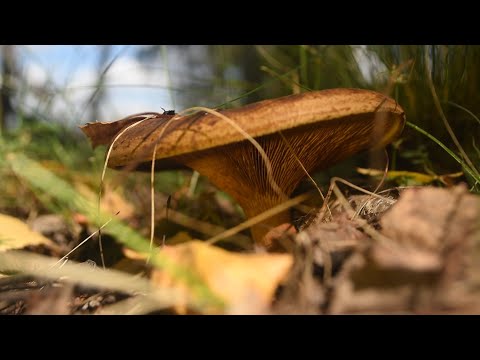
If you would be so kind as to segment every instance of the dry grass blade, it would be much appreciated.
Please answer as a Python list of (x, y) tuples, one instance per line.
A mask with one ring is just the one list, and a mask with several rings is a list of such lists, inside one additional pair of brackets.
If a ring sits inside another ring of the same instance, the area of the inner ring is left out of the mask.
[(153, 247), (154, 240), (155, 222), (155, 200), (154, 195), (155, 197), (154, 185), (155, 163), (156, 156), (157, 146), (155, 145), (152, 156), (151, 175), (150, 179), (151, 181), (150, 185), (151, 187), (151, 217), (150, 222), (151, 220), (150, 239), (150, 251), (146, 261), (148, 265), (150, 258)]
[[(381, 187), (385, 181), (386, 177), (387, 179), (389, 164), (389, 158), (386, 149), (384, 149), (385, 159), (386, 157), (385, 167), (380, 181), (377, 185), (373, 192), (373, 194), (376, 194), (377, 192)], [(359, 207), (356, 213), (355, 217), (359, 216), (359, 215), (367, 204), (368, 200), (366, 201), (365, 201), (363, 205)]]
[[(100, 233), (100, 232), (104, 227), (108, 225), (112, 219), (109, 220), (109, 221), (104, 224), (95, 232), (90, 235), (82, 241), (76, 246), (61, 258), (53, 265), (56, 266), (60, 263), (65, 260), (68, 260), (69, 255), (70, 255), (83, 245), (86, 242), (93, 237), (96, 233)], [(105, 267), (102, 268), (105, 270)]]
[[(112, 150), (115, 143), (125, 132), (136, 126), (155, 115), (146, 115), (146, 118), (143, 119), (128, 126), (117, 134), (110, 145), (107, 153), (106, 158), (102, 172), (99, 192), (98, 197), (98, 203), (97, 207), (98, 209), (98, 213), (100, 213), (100, 208), (104, 179), (108, 163), (109, 158)], [(105, 263), (102, 243), (101, 234), (101, 229), (99, 229), (99, 243), (102, 266), (105, 270)]]
[[(177, 224), (211, 237), (215, 236), (222, 233), (227, 230), (223, 227), (211, 224), (207, 222), (199, 220), (184, 214), (178, 211), (173, 210), (169, 208), (168, 215), (168, 220), (173, 222)], [(229, 238), (228, 241), (237, 245), (247, 250), (251, 250), (251, 238), (241, 234), (237, 234)]]
[(109, 146), (107, 153), (106, 158), (102, 172), (101, 181), (100, 194), (101, 196), (101, 189), (103, 184), (106, 171), (109, 159), (114, 145), (119, 138), (130, 129), (141, 124), (142, 123), (146, 120), (150, 119), (151, 118), (156, 116), (152, 114), (153, 115), (147, 116), (143, 119), (128, 126), (122, 130), (115, 136), (113, 140)]
[(281, 204), (274, 207), (228, 230), (209, 239), (210, 240), (205, 241), (210, 244), (213, 244), (234, 235), (255, 225), (267, 219), (292, 207), (299, 204), (314, 195), (310, 192), (308, 193), (302, 194), (286, 201)]
[[(323, 205), (318, 214), (324, 214), (320, 217), (322, 221), (324, 219), (325, 211), (325, 205), (329, 200), (331, 196), (332, 191), (336, 188), (339, 190), (336, 184), (337, 181), (343, 183), (348, 186), (359, 191), (369, 195), (372, 197), (382, 200), (393, 205), (394, 201), (389, 198), (364, 189), (341, 178), (333, 177), (331, 181), (329, 189), (327, 193), (326, 200)], [(349, 215), (354, 219), (357, 215), (350, 206), (347, 207), (353, 211), (353, 213)], [(348, 202), (342, 194), (342, 200), (343, 198), (348, 205)], [(378, 186), (377, 188), (375, 191), (378, 191)], [(348, 212), (347, 208), (346, 209)]]
[(356, 213), (340, 190), (336, 183), (338, 181), (350, 186), (354, 188), (367, 193), (373, 196), (381, 199), (387, 201), (392, 202), (392, 200), (376, 194), (370, 192), (350, 183), (345, 180), (340, 178), (335, 177), (331, 179), (331, 188), (335, 194), (337, 198), (351, 219), (361, 227), (372, 239), (381, 243), (383, 245), (391, 247), (389, 248), (395, 247), (395, 243), (390, 239), (386, 237), (380, 233), (368, 224), (366, 220), (358, 218), (355, 218)]
[[(99, 210), (100, 212), (100, 207), (101, 191), (103, 187), (104, 178), (109, 159), (114, 145), (116, 141), (130, 129), (134, 127), (139, 125), (145, 121), (155, 117), (159, 114), (153, 113), (151, 114), (146, 114), (144, 119), (138, 121), (124, 128), (121, 132), (116, 135), (109, 147), (103, 169), (102, 173), (100, 189), (98, 203)], [(157, 148), (157, 144), (155, 144), (153, 151), (152, 157), (151, 176), (151, 218), (150, 241), (150, 248), (149, 253), (151, 254), (153, 249), (154, 227), (154, 219), (155, 215), (154, 202), (154, 175), (156, 154)], [(170, 123), (178, 118), (174, 116), (173, 118), (169, 119), (164, 128), (160, 134), (157, 142), (159, 142), (164, 132)], [(101, 237), (99, 237), (99, 242), (102, 261), (103, 267), (105, 268), (104, 262), (103, 251), (101, 243)], [(147, 259), (148, 264), (150, 260), (150, 254)]]

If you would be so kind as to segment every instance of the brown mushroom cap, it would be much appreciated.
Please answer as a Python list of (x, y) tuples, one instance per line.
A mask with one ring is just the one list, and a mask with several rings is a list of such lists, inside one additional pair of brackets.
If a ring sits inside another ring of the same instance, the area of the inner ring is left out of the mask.
[[(388, 132), (383, 134), (376, 145), (382, 147), (389, 143), (394, 136), (401, 132), (404, 126), (403, 109), (393, 100), (380, 93), (366, 90), (341, 88), (310, 92), (257, 102), (240, 108), (219, 111), (234, 121), (254, 138), (261, 136), (314, 124), (326, 129), (333, 126), (340, 121), (361, 116), (374, 117), (387, 112), (394, 118), (385, 119), (388, 124)], [(135, 149), (135, 161), (151, 162), (153, 147), (157, 143), (157, 160), (173, 158), (177, 156), (246, 140), (244, 136), (222, 119), (212, 114), (198, 114), (171, 121), (165, 132), (163, 127), (172, 116), (160, 116), (128, 131), (128, 136), (122, 136), (115, 144), (109, 162), (110, 167), (124, 166), (132, 162), (132, 149)], [(168, 160), (167, 168), (172, 164)], [(163, 132), (160, 142), (158, 137)], [(158, 166), (163, 167), (160, 161)]]
[[(354, 89), (333, 89), (311, 92), (258, 102), (236, 109), (219, 111), (235, 122), (261, 145), (271, 162), (273, 178), (285, 195), (289, 196), (306, 173), (298, 163), (297, 157), (308, 172), (326, 168), (362, 150), (383, 147), (395, 139), (402, 131), (405, 121), (404, 110), (392, 99), (373, 91)], [(146, 120), (140, 125), (128, 130), (114, 143), (108, 165), (115, 168), (140, 163), (140, 168), (149, 169), (155, 144), (157, 145), (156, 164), (159, 169), (185, 165), (198, 171), (209, 178), (216, 186), (232, 195), (250, 218), (285, 201), (285, 197), (273, 190), (264, 161), (257, 149), (236, 129), (218, 116), (203, 113), (184, 117), (169, 122), (165, 116)], [(262, 239), (270, 228), (290, 221), (288, 211), (274, 217), (252, 228), (255, 241), (268, 246)]]

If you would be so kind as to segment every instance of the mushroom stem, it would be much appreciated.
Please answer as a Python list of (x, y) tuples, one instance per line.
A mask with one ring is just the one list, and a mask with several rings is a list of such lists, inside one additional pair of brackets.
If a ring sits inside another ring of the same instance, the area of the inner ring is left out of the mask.
[[(243, 158), (241, 154), (236, 154), (236, 150), (235, 146), (230, 146), (224, 151), (207, 152), (202, 156), (196, 155), (195, 157), (185, 156), (181, 159), (182, 163), (204, 175), (216, 186), (232, 196), (235, 200), (243, 209), (247, 218), (251, 218), (280, 204), (287, 199), (291, 191), (284, 194), (276, 194), (267, 183), (258, 184), (254, 181), (258, 178), (254, 175), (248, 176), (249, 179), (245, 179), (245, 167), (231, 167), (232, 157), (238, 160)], [(273, 228), (281, 224), (291, 222), (290, 214), (288, 210), (277, 214), (251, 227), (252, 236), (255, 242), (268, 248), (272, 245), (263, 241), (264, 235)], [(254, 163), (253, 159), (248, 159), (249, 157), (244, 154), (243, 159), (249, 162)], [(280, 181), (281, 190), (285, 190)]]
[[(252, 236), (256, 243), (261, 245), (269, 249), (273, 248), (275, 245), (268, 239), (265, 236), (270, 230), (282, 224), (291, 223), (292, 219), (291, 220), (290, 211), (286, 210), (271, 217), (251, 227)], [(258, 209), (248, 209), (254, 212), (252, 213), (247, 212), (248, 208), (244, 208), (246, 216), (249, 218), (253, 217), (259, 214)], [(266, 211), (269, 209), (265, 209), (259, 213)]]

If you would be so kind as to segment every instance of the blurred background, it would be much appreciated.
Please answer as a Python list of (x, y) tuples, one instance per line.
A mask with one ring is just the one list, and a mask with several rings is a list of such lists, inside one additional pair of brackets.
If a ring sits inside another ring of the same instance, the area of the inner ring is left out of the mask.
[[(192, 106), (233, 107), (260, 100), (305, 91), (341, 87), (354, 87), (372, 89), (394, 97), (407, 112), (407, 120), (421, 127), (451, 148), (456, 148), (436, 106), (429, 82), (431, 80), (442, 109), (459, 141), (469, 156), (478, 159), (479, 120), (474, 115), (479, 113), (480, 103), (478, 99), (480, 77), (478, 64), (480, 47), (459, 45), (445, 46), (358, 45), (354, 46), (342, 45), (255, 46), (246, 45), (220, 46), (130, 45), (55, 45), (36, 46), (1, 46), (0, 96), (0, 130), (14, 133), (32, 126), (66, 131), (79, 137), (78, 125), (93, 121), (113, 121), (138, 112), (170, 110), (181, 110)], [(458, 164), (422, 135), (407, 129), (401, 141), (393, 145), (399, 150), (394, 167), (401, 165), (409, 170), (443, 173), (458, 169)]]

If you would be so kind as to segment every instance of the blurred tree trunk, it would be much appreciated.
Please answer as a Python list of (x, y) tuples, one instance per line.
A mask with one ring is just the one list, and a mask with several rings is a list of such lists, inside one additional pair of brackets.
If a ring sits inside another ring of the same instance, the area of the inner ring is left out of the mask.
[(100, 117), (100, 107), (105, 97), (105, 90), (103, 86), (104, 84), (106, 73), (109, 67), (108, 62), (110, 60), (112, 51), (112, 45), (104, 45), (100, 47), (98, 60), (97, 65), (98, 76), (97, 85), (97, 90), (95, 94), (92, 99), (91, 106), (91, 112), (90, 112), (92, 120), (98, 120)]
[(1, 48), (1, 78), (0, 97), (1, 95), (0, 104), (0, 134), (6, 128), (8, 120), (7, 119), (13, 116), (14, 112), (11, 100), (13, 93), (13, 78), (16, 73), (14, 47), (11, 45), (3, 45)]

